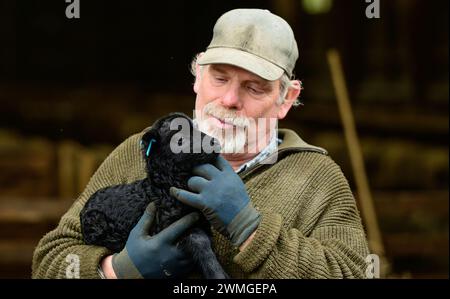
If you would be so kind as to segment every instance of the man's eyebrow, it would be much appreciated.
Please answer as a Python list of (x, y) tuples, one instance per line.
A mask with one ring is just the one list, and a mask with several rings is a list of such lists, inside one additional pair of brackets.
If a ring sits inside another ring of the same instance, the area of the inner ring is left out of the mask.
[(219, 66), (215, 65), (210, 65), (210, 69), (213, 71), (218, 72), (223, 74), (227, 74), (227, 71)]
[(246, 80), (247, 82), (256, 84), (260, 87), (265, 89), (268, 88), (272, 89), (272, 85), (269, 83), (272, 82), (267, 80), (256, 78), (252, 79)]
[[(253, 78), (251, 78), (245, 81), (248, 83), (252, 83), (256, 84), (262, 88), (267, 89), (272, 89), (272, 85), (269, 83), (272, 82), (256, 76)], [(218, 65), (211, 64), (210, 67), (210, 68), (212, 71), (220, 73), (224, 75), (227, 75), (228, 73), (226, 69)]]

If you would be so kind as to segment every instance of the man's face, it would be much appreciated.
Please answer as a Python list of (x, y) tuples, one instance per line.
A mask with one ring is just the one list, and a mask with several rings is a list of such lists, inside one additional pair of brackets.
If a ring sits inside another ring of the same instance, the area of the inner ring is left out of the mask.
[[(276, 126), (276, 120), (283, 118), (287, 112), (277, 102), (280, 96), (280, 80), (268, 81), (243, 69), (234, 66), (222, 64), (212, 64), (203, 67), (201, 73), (198, 68), (194, 90), (197, 95), (195, 107), (196, 115), (200, 130), (218, 139), (225, 153), (234, 153), (244, 149), (247, 144), (247, 151), (250, 146), (254, 146), (259, 142), (257, 151), (261, 150), (270, 140), (271, 134)], [(256, 130), (257, 134), (249, 134), (248, 130)], [(263, 141), (261, 136), (265, 136)]]

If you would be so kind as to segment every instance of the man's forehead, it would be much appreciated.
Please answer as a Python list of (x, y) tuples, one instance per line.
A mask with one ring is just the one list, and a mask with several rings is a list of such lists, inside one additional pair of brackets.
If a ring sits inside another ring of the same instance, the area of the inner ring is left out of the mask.
[(237, 71), (240, 72), (245, 73), (252, 81), (256, 81), (265, 84), (272, 82), (276, 82), (274, 81), (269, 81), (255, 74), (240, 67), (232, 65), (224, 64), (210, 64), (209, 67), (214, 71), (226, 74), (229, 73)]

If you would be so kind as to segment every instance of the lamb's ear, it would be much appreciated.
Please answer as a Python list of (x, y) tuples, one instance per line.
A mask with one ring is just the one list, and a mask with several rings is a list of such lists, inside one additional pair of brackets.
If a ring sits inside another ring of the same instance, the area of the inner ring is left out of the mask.
[(142, 154), (143, 152), (144, 157), (148, 157), (155, 148), (158, 145), (156, 145), (159, 141), (159, 137), (156, 130), (152, 129), (151, 129), (146, 132), (143, 135), (140, 141), (140, 147)]

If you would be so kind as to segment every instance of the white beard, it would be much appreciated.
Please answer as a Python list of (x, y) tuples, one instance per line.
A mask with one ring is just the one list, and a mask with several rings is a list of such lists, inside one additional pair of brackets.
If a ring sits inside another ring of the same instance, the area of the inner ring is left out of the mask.
[[(195, 121), (197, 122), (199, 130), (215, 138), (219, 141), (221, 148), (221, 153), (231, 154), (236, 153), (244, 153), (245, 146), (247, 145), (247, 128), (250, 122), (248, 118), (238, 116), (232, 111), (214, 104), (212, 101), (204, 107), (203, 112), (195, 113)], [(212, 118), (208, 114), (224, 120), (229, 123), (233, 123), (234, 127), (225, 129), (216, 126)]]
[(225, 130), (226, 129), (219, 128), (213, 124), (207, 119), (203, 120), (198, 120), (199, 130), (215, 138), (219, 141), (221, 148), (221, 153), (231, 154), (234, 153), (243, 153), (245, 146), (247, 143), (247, 131), (245, 128), (239, 127), (229, 129)]

